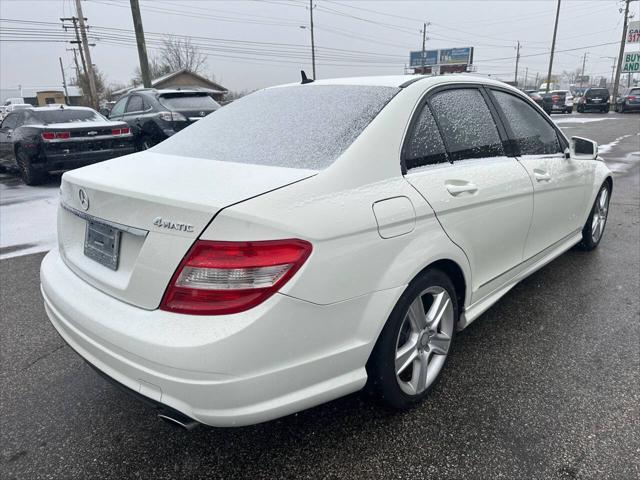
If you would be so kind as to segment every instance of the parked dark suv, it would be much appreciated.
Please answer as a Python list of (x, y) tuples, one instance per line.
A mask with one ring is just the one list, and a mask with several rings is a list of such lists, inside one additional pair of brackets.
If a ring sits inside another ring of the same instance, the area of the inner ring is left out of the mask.
[(610, 94), (607, 88), (591, 87), (586, 90), (584, 94), (580, 99), (578, 103), (577, 110), (579, 113), (583, 113), (587, 111), (599, 111), (605, 113), (609, 111), (610, 106), (609, 101)]
[(206, 91), (191, 88), (187, 89), (135, 89), (117, 101), (111, 110), (109, 117), (112, 120), (122, 120), (128, 123), (135, 137), (138, 149), (146, 149), (164, 140), (180, 130), (221, 107)]

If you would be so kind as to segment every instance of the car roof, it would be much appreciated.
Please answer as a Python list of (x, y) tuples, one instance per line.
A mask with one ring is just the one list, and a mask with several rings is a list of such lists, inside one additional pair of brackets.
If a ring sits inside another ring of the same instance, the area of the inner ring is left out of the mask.
[(68, 106), (61, 104), (50, 104), (50, 105), (39, 107), (33, 107), (32, 110), (38, 112), (36, 111), (41, 111), (62, 110), (86, 111), (96, 111), (90, 107), (74, 106)]
[[(437, 75), (401, 75), (379, 76), (350, 77), (314, 80), (310, 85), (349, 85), (370, 86), (391, 87), (402, 88), (414, 84), (419, 84), (426, 89), (432, 86), (449, 83), (473, 83), (506, 87), (518, 92), (521, 91), (503, 82), (490, 78), (477, 75), (462, 73), (457, 74)], [(269, 88), (275, 88), (288, 86), (301, 85), (299, 82), (275, 86)]]

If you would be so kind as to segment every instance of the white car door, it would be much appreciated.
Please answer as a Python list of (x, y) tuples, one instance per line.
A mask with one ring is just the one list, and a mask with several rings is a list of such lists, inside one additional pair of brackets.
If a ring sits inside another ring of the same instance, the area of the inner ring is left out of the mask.
[(527, 170), (532, 180), (534, 192), (534, 213), (524, 252), (524, 260), (528, 259), (582, 228), (584, 220), (583, 215), (587, 192), (586, 186), (593, 174), (591, 163), (569, 158), (565, 155), (566, 146), (549, 119), (526, 100), (509, 92), (492, 88), (490, 91), (497, 108), (502, 111), (507, 132), (511, 138), (520, 162)]
[(491, 282), (522, 262), (522, 254), (533, 210), (532, 185), (527, 172), (514, 157), (506, 155), (498, 127), (486, 101), (482, 88), (474, 86), (442, 88), (430, 95), (413, 120), (403, 148), (403, 165), (406, 171), (405, 177), (422, 195), (434, 210), (441, 225), (452, 241), (462, 248), (469, 260), (472, 272), (473, 301), (491, 289)]

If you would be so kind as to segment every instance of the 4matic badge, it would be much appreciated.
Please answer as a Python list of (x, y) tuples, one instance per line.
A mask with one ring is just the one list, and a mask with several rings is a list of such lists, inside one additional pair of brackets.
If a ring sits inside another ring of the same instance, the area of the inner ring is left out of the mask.
[(170, 220), (164, 219), (161, 217), (156, 217), (153, 222), (154, 225), (161, 228), (178, 231), (187, 232), (193, 232), (194, 230), (193, 225), (185, 223), (175, 222)]

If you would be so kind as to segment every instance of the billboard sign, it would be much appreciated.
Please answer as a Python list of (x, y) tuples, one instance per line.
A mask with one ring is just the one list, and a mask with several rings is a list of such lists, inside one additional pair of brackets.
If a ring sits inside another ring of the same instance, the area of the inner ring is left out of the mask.
[(414, 51), (410, 52), (410, 67), (414, 67), (442, 65), (468, 65), (472, 63), (473, 59), (473, 47), (466, 47), (462, 48), (457, 48), (434, 50), (424, 50), (424, 63), (423, 60), (423, 51)]
[(439, 51), (439, 64), (444, 65), (451, 65), (470, 64), (473, 50), (471, 47), (464, 47), (466, 48), (461, 48), (443, 49)]
[(628, 23), (627, 33), (626, 38), (626, 44), (635, 43), (640, 43), (640, 21), (634, 21)]
[(414, 51), (410, 52), (410, 67), (421, 67), (422, 65), (427, 66), (432, 66), (438, 64), (438, 50), (424, 50), (424, 63), (422, 60), (423, 51)]
[(640, 52), (625, 52), (623, 60), (623, 64), (622, 73), (635, 73), (640, 72)]

